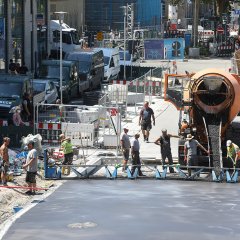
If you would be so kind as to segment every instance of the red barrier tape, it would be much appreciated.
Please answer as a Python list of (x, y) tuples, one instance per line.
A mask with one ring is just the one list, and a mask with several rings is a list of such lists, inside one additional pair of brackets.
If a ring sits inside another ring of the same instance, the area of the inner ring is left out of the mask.
[(41, 188), (39, 187), (33, 188), (26, 186), (8, 186), (0, 185), (0, 188), (15, 189), (25, 189), (40, 190), (49, 190), (49, 188)]

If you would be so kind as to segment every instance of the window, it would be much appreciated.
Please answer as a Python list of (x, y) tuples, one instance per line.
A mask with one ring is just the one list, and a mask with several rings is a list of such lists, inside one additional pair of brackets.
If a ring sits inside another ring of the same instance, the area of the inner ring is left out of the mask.
[(5, 47), (5, 25), (4, 8), (4, 0), (0, 0), (0, 70), (3, 69), (5, 69), (5, 60), (4, 62), (6, 50)]
[(114, 62), (112, 57), (110, 63), (110, 68), (113, 67), (114, 67)]
[(11, 27), (12, 31), (12, 43), (13, 53), (13, 57), (15, 60), (15, 62), (21, 62), (23, 50), (23, 25), (24, 27), (23, 20), (23, 1), (21, 0), (13, 0), (12, 3), (11, 7), (12, 9), (11, 21), (12, 25)]

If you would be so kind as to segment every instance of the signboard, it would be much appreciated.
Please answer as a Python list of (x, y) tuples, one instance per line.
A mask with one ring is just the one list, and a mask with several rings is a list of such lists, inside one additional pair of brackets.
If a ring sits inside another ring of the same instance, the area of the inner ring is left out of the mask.
[(240, 9), (236, 9), (238, 10), (234, 10), (234, 12), (236, 15), (240, 15)]
[(171, 23), (170, 26), (170, 30), (177, 30), (177, 24), (173, 23)]
[(165, 59), (182, 59), (184, 58), (184, 54), (185, 42), (183, 38), (174, 38), (172, 39), (164, 39), (164, 45)]
[(174, 38), (172, 39), (150, 40), (144, 40), (145, 58), (147, 60), (167, 59), (183, 59), (184, 57), (184, 53), (185, 43), (184, 39), (180, 38)]
[(102, 32), (98, 32), (97, 35), (97, 40), (99, 41), (103, 41), (103, 33)]
[(145, 57), (146, 60), (163, 59), (164, 59), (164, 42), (161, 38), (161, 40), (146, 40), (144, 41)]
[(0, 40), (4, 40), (5, 38), (5, 19), (1, 17), (0, 18)]
[(219, 34), (223, 34), (224, 33), (224, 29), (222, 27), (218, 27), (217, 30), (217, 31)]

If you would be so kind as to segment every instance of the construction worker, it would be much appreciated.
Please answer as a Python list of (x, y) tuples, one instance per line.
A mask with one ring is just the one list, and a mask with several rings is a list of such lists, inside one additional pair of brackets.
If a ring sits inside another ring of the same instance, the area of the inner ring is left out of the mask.
[(122, 134), (121, 135), (120, 139), (122, 151), (123, 153), (123, 165), (122, 170), (123, 172), (127, 169), (126, 168), (129, 158), (129, 156), (131, 145), (128, 133), (129, 129), (127, 128), (122, 129), (124, 130)]
[(139, 176), (144, 176), (144, 175), (141, 170), (140, 153), (140, 145), (138, 140), (140, 136), (141, 135), (137, 133), (136, 135), (135, 133), (135, 137), (131, 145), (132, 164), (133, 165), (131, 169), (131, 173), (134, 174), (136, 168), (138, 168), (138, 172)]
[[(73, 148), (71, 143), (70, 138), (66, 138), (64, 134), (61, 134), (59, 137), (61, 142), (61, 146), (59, 150), (59, 151), (63, 151), (64, 155), (64, 160), (62, 164), (65, 165), (71, 165), (73, 161)], [(61, 173), (65, 174), (65, 169), (67, 169), (67, 175), (69, 175), (70, 171), (70, 167), (65, 168), (64, 166)]]
[[(173, 165), (173, 160), (171, 151), (170, 138), (172, 137), (176, 138), (180, 138), (180, 137), (176, 135), (168, 134), (166, 129), (162, 129), (162, 134), (155, 142), (155, 144), (160, 145), (161, 149), (162, 162), (163, 168), (163, 169), (167, 168), (164, 166), (166, 163), (166, 158), (168, 159), (168, 163), (169, 165)], [(173, 167), (169, 167), (169, 169), (170, 173), (174, 173), (174, 171)]]
[(149, 134), (152, 127), (152, 123), (151, 119), (153, 120), (153, 124), (155, 127), (155, 120), (154, 111), (149, 106), (149, 102), (146, 101), (141, 111), (140, 112), (139, 121), (139, 125), (141, 125), (141, 129), (143, 134), (144, 140), (144, 141), (149, 142)]
[(8, 147), (10, 143), (10, 138), (6, 137), (3, 138), (3, 143), (1, 147), (0, 148), (0, 166), (1, 180), (3, 185), (7, 185), (7, 179), (6, 181), (7, 174), (9, 167), (9, 160)]
[[(193, 139), (195, 137), (190, 134), (188, 134), (186, 140), (184, 147), (184, 160), (187, 164), (187, 165), (191, 167), (192, 166), (198, 166), (198, 160), (197, 151), (197, 147), (199, 147), (205, 152), (209, 155), (209, 150), (206, 150), (197, 140)], [(190, 177), (191, 175), (191, 168), (188, 168), (188, 173)]]
[(33, 141), (29, 141), (27, 145), (29, 151), (27, 155), (26, 163), (23, 166), (23, 168), (27, 170), (26, 179), (29, 189), (26, 193), (26, 194), (33, 195), (35, 194), (36, 182), (36, 178), (38, 167), (38, 154), (36, 149), (34, 149), (34, 143)]
[(177, 74), (177, 65), (176, 61), (173, 61), (172, 68), (172, 74)]
[(236, 168), (240, 169), (240, 149), (239, 149), (236, 154), (235, 163), (235, 168)]
[(181, 123), (180, 132), (182, 134), (184, 134), (186, 129), (189, 128), (189, 125), (186, 119), (183, 119)]
[(236, 159), (238, 156), (239, 147), (230, 140), (227, 140), (226, 144), (227, 146), (227, 157), (233, 164), (233, 168), (236, 162)]

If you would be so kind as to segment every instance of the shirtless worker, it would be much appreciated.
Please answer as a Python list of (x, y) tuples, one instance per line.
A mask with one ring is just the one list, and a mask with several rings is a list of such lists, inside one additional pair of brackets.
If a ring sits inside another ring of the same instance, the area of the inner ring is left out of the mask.
[(1, 147), (0, 148), (0, 166), (1, 176), (1, 180), (3, 185), (7, 185), (7, 183), (6, 179), (7, 173), (9, 166), (9, 160), (8, 147), (10, 143), (10, 138), (6, 137), (3, 138), (3, 143)]

